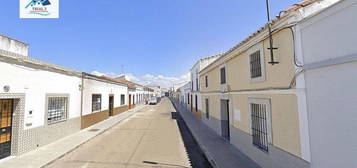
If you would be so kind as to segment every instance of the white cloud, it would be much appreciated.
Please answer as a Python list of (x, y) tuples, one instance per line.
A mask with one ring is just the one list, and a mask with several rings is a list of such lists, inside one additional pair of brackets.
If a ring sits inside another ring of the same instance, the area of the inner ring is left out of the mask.
[[(181, 85), (186, 82), (190, 80), (190, 73), (187, 73), (178, 77), (174, 77), (159, 75), (156, 76), (151, 74), (146, 74), (140, 77), (138, 77), (132, 74), (125, 74), (128, 80), (134, 82), (144, 85), (158, 85), (162, 87), (167, 88), (171, 87), (174, 85)], [(97, 75), (99, 76), (104, 75), (115, 78), (120, 76), (123, 74), (117, 74), (113, 72), (104, 73), (97, 71), (93, 71), (92, 74)]]

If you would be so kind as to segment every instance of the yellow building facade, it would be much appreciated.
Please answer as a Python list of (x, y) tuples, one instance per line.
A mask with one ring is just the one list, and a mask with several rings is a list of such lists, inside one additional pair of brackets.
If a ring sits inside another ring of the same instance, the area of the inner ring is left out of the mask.
[(303, 90), (296, 87), (296, 81), (295, 77), (299, 74), (298, 67), (295, 66), (294, 39), (294, 33), (292, 28), (287, 24), (288, 20), (283, 18), (279, 22), (274, 24), (273, 40), (274, 48), (274, 60), (280, 63), (273, 65), (269, 63), (271, 61), (270, 46), (268, 35), (266, 28), (260, 30), (246, 40), (227, 52), (221, 57), (200, 72), (200, 84), (202, 111), (202, 121), (259, 164), (265, 167), (309, 167), (310, 154), (308, 135), (308, 132), (304, 124), (304, 113), (306, 109), (305, 103), (305, 94)]

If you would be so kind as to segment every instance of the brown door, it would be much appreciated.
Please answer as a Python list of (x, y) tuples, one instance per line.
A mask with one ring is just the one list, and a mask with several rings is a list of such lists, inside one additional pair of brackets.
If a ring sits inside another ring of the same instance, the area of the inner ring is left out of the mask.
[(114, 96), (110, 95), (112, 96), (109, 96), (109, 116), (113, 116), (114, 102)]
[(0, 159), (11, 155), (11, 138), (12, 122), (13, 104), (13, 100), (11, 99), (3, 99), (1, 100), (0, 101)]
[(131, 107), (131, 94), (129, 94), (129, 110)]

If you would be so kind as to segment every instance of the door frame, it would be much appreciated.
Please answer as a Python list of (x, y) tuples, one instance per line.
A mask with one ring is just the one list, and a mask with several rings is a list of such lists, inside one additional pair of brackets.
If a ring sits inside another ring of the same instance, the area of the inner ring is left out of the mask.
[[(10, 134), (10, 137), (8, 141), (4, 143), (8, 143), (9, 147), (7, 148), (9, 148), (8, 155), (4, 156), (1, 155), (4, 155), (0, 153), (0, 159), (2, 159), (12, 155), (12, 146), (13, 136), (12, 138), (13, 134), (13, 128), (14, 114), (13, 116), (15, 109), (15, 99), (9, 98), (1, 98), (0, 101), (9, 100), (11, 101), (11, 115), (10, 113), (11, 118), (10, 122), (10, 126), (9, 127), (11, 128), (7, 128), (5, 129), (10, 129), (5, 132)], [(0, 132), (2, 132), (3, 129), (1, 129)], [(1, 112), (0, 115), (2, 115)], [(1, 144), (0, 148), (2, 146)], [(1, 149), (0, 151), (2, 151)], [(0, 134), (1, 136), (1, 133)]]
[[(229, 141), (231, 136), (230, 133), (230, 114), (229, 103), (229, 99), (220, 99), (220, 103), (221, 123), (221, 133), (222, 137), (223, 137)], [(225, 106), (226, 111), (222, 111), (224, 110), (223, 103), (225, 103), (226, 108)]]

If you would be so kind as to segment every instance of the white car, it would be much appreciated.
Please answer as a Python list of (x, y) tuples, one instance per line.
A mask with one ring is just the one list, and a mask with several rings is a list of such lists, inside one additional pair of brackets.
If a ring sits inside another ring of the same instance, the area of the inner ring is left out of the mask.
[(150, 100), (148, 102), (149, 105), (155, 105), (159, 102), (157, 102), (157, 98), (155, 97), (154, 97), (150, 98)]

